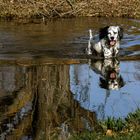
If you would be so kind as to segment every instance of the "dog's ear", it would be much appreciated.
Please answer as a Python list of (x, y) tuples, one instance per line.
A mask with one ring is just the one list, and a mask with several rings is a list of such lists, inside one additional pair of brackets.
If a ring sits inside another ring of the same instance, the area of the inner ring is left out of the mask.
[(120, 41), (123, 37), (123, 28), (122, 27), (118, 27), (119, 31), (118, 32)]
[(109, 26), (107, 26), (105, 27), (100, 29), (99, 32), (99, 39), (102, 39), (106, 37), (108, 33), (108, 30)]
[(120, 74), (119, 81), (119, 88), (123, 87), (125, 84), (125, 83), (121, 75)]
[(108, 85), (106, 80), (101, 77), (100, 78), (99, 82), (100, 81), (99, 87), (100, 86), (101, 88), (108, 89)]

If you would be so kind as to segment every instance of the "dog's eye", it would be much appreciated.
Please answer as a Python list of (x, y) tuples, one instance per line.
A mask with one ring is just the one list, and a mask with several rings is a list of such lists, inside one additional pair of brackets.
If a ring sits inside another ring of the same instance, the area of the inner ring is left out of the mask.
[(114, 32), (114, 34), (117, 34), (117, 32)]

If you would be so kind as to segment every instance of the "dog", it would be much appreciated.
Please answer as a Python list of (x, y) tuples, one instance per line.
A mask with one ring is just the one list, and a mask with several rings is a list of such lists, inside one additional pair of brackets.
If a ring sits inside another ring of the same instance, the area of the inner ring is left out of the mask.
[(98, 74), (102, 75), (101, 76), (99, 79), (99, 83), (100, 87), (108, 90), (117, 90), (124, 86), (125, 84), (125, 83), (119, 71), (120, 71), (119, 62), (116, 58), (109, 58), (111, 59), (95, 60), (91, 60), (90, 66), (92, 70)]
[(105, 27), (100, 29), (99, 34), (99, 41), (97, 43), (93, 43), (92, 45), (92, 42), (93, 38), (91, 30), (89, 30), (90, 36), (88, 44), (88, 47), (86, 49), (86, 54), (91, 55), (95, 55), (100, 56), (106, 58), (117, 57), (118, 55), (120, 46), (120, 42), (123, 37), (123, 28), (122, 28), (118, 26), (107, 26)]

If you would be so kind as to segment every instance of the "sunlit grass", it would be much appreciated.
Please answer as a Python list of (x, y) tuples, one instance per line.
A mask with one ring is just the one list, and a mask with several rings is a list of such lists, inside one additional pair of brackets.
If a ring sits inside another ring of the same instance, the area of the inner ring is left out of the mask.
[(83, 132), (79, 134), (75, 135), (71, 137), (71, 140), (136, 140), (140, 139), (140, 109), (139, 109), (134, 113), (130, 113), (125, 119), (121, 119), (109, 118), (107, 120), (103, 121), (100, 122), (101, 127), (102, 125), (103, 131), (104, 132), (96, 132), (96, 130), (93, 132)]

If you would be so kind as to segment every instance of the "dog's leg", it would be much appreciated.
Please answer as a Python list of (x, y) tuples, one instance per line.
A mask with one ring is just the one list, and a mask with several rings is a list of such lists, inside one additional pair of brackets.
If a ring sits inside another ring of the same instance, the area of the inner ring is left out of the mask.
[(93, 54), (92, 53), (91, 44), (92, 38), (93, 40), (92, 30), (90, 28), (89, 33), (88, 48), (87, 46), (86, 50), (86, 53), (89, 55)]
[(119, 54), (119, 50), (117, 48), (115, 52), (115, 56), (116, 58)]
[(113, 52), (113, 56), (116, 57), (117, 57), (119, 53), (119, 49), (118, 48), (114, 48)]
[(90, 55), (92, 54), (91, 45), (91, 41), (89, 39), (88, 43), (88, 47), (86, 48), (86, 52), (89, 56)]

